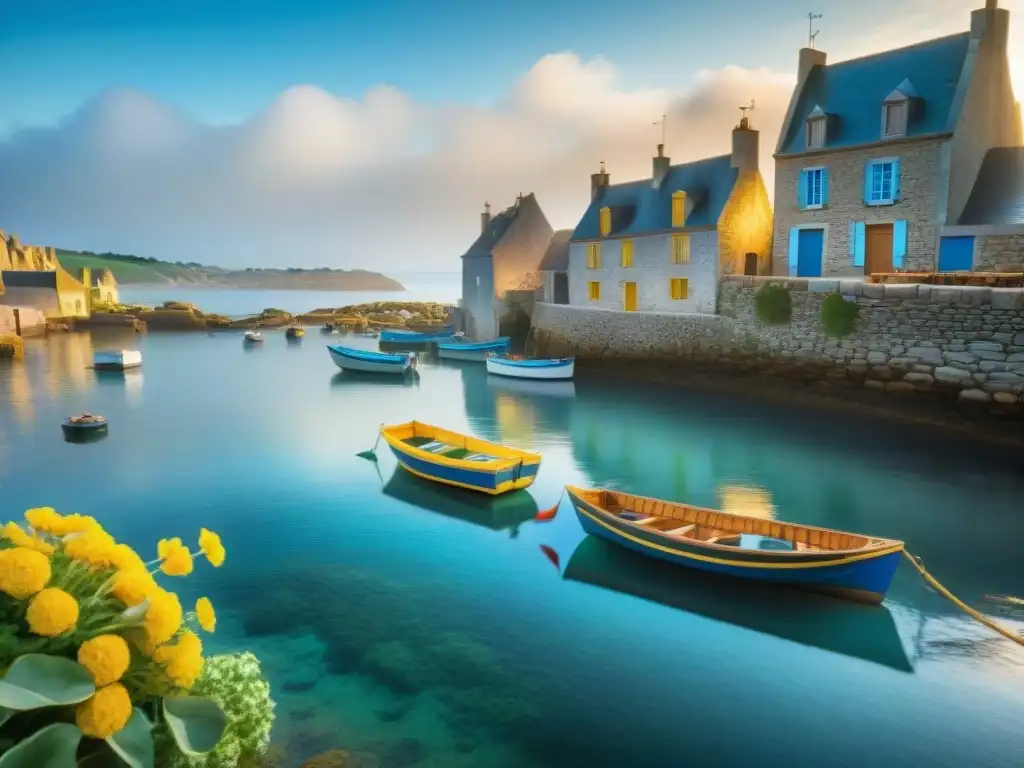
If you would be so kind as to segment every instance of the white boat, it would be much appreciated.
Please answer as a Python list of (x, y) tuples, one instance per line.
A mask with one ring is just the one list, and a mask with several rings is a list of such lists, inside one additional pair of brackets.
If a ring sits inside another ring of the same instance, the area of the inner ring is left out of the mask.
[(142, 360), (141, 352), (137, 350), (106, 350), (95, 352), (93, 358), (93, 368), (97, 370), (124, 370), (141, 366)]
[(416, 369), (417, 361), (415, 354), (405, 353), (398, 353), (392, 354), (328, 344), (328, 350), (332, 360), (341, 370), (371, 373), (405, 374), (410, 369)]
[(245, 333), (244, 338), (244, 343), (259, 343), (264, 341), (263, 336), (259, 331), (251, 330)]
[(565, 380), (573, 378), (574, 370), (574, 358), (542, 359), (515, 359), (500, 355), (492, 355), (487, 358), (486, 365), (488, 373), (512, 378), (540, 380)]

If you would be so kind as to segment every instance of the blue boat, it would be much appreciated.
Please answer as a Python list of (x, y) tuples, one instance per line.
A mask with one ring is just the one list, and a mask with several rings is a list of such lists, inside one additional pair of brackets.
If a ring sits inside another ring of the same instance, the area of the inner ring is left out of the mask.
[(492, 355), (486, 358), (487, 372), (495, 375), (519, 379), (546, 380), (569, 380), (573, 378), (574, 372), (574, 358), (528, 359), (519, 359), (504, 355)]
[(66, 442), (86, 442), (97, 439), (108, 434), (108, 420), (103, 416), (86, 413), (79, 416), (66, 418), (62, 424), (62, 429)]
[(447, 326), (443, 329), (436, 332), (424, 333), (409, 331), (384, 330), (380, 332), (379, 340), (384, 343), (399, 344), (414, 344), (421, 345), (433, 342), (447, 341), (455, 336), (454, 326)]
[(373, 373), (403, 374), (412, 368), (416, 368), (416, 357), (412, 354), (391, 354), (368, 350), (346, 347), (339, 345), (328, 345), (327, 348), (332, 359), (337, 366), (343, 370)]
[(438, 355), (444, 359), (449, 359), (471, 361), (485, 361), (490, 354), (504, 354), (508, 352), (510, 345), (510, 337), (500, 337), (492, 340), (480, 342), (469, 342), (449, 341), (437, 343)]
[(587, 533), (648, 556), (690, 568), (749, 579), (771, 582), (829, 594), (863, 603), (880, 603), (890, 586), (903, 553), (904, 542), (894, 540), (729, 513), (602, 489), (565, 487), (581, 525)]

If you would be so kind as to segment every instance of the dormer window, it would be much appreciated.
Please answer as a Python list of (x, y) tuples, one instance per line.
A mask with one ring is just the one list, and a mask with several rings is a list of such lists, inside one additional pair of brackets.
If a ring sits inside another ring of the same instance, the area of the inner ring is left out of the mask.
[(815, 106), (808, 116), (806, 123), (806, 148), (810, 150), (823, 148), (826, 142), (827, 116), (820, 106)]
[(611, 230), (611, 211), (609, 207), (600, 208), (599, 219), (600, 232), (601, 236), (607, 236)]
[(671, 223), (674, 228), (685, 226), (686, 210), (685, 212), (686, 202), (686, 195), (685, 191), (677, 191), (672, 194)]
[(918, 97), (916, 90), (909, 79), (905, 79), (902, 83), (887, 96), (883, 103), (881, 134), (883, 138), (903, 137), (907, 135), (908, 118), (911, 106)]

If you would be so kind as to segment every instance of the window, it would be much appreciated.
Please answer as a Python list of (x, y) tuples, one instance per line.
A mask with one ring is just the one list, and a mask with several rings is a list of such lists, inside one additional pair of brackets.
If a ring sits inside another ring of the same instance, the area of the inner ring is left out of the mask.
[(671, 251), (671, 263), (676, 264), (685, 264), (690, 262), (690, 238), (688, 234), (678, 234), (672, 236)]
[(896, 174), (896, 163), (892, 161), (876, 161), (869, 164), (868, 175), (867, 203), (871, 204), (890, 203), (895, 202)]
[(592, 281), (588, 283), (588, 293), (590, 301), (600, 301), (600, 282)]
[(826, 201), (826, 172), (824, 168), (811, 168), (804, 171), (805, 177), (804, 182), (805, 188), (804, 192), (803, 207), (810, 209), (822, 208)]
[(688, 279), (684, 278), (672, 278), (670, 281), (670, 295), (672, 300), (684, 300), (688, 299)]
[(587, 246), (587, 269), (601, 269), (601, 251), (599, 243), (589, 243)]
[(807, 132), (807, 149), (815, 149), (824, 147), (826, 135), (826, 116), (816, 116), (808, 119), (806, 124)]
[(76, 300), (75, 303), (75, 310), (76, 314), (81, 314), (82, 312), (82, 301), (80, 300)]
[(622, 241), (621, 246), (621, 266), (624, 268), (628, 268), (633, 267), (634, 247), (633, 240), (627, 239)]
[(600, 231), (601, 236), (607, 236), (611, 230), (611, 213), (610, 208), (606, 207), (600, 209), (599, 219)]
[(683, 227), (685, 224), (685, 213), (686, 193), (683, 191), (675, 191), (672, 196), (672, 207), (671, 211), (672, 227)]
[(905, 101), (890, 102), (883, 105), (883, 128), (882, 133), (883, 137), (897, 137), (906, 135), (907, 121), (907, 109), (908, 103)]

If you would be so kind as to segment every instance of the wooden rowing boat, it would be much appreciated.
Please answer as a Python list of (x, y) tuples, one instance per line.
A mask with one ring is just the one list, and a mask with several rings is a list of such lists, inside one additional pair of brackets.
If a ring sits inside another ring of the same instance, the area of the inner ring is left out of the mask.
[(390, 354), (336, 345), (328, 345), (327, 349), (333, 362), (342, 370), (369, 373), (403, 374), (416, 367), (416, 355), (404, 354)]
[(546, 359), (518, 359), (503, 355), (489, 355), (486, 360), (487, 373), (518, 379), (549, 380), (563, 380), (572, 379), (574, 374), (574, 358)]
[(566, 490), (585, 532), (624, 547), (689, 568), (788, 585), (867, 603), (881, 603), (898, 567), (904, 546), (900, 541), (722, 512), (604, 489), (584, 489), (568, 486)]
[(413, 421), (407, 423), (381, 427), (380, 434), (390, 447), (400, 465), (412, 474), (440, 483), (496, 495), (530, 486), (535, 479), (541, 460), (538, 454), (500, 445), (434, 426)]

